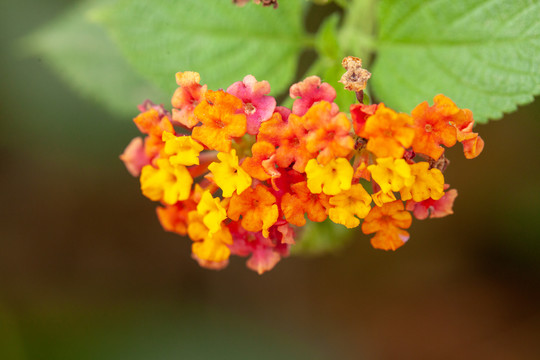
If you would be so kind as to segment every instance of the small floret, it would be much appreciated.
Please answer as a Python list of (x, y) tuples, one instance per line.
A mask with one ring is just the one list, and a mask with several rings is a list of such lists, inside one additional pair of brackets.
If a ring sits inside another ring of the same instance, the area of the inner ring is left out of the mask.
[(242, 215), (241, 226), (248, 231), (255, 232), (262, 231), (264, 237), (268, 237), (269, 233), (269, 229), (277, 220), (279, 213), (275, 196), (263, 185), (257, 185), (254, 189), (250, 188), (238, 195), (234, 193), (230, 201), (228, 209), (228, 217), (237, 222)]
[(231, 197), (236, 190), (238, 195), (251, 186), (252, 180), (245, 170), (240, 167), (238, 163), (238, 158), (236, 154), (236, 150), (232, 149), (230, 153), (220, 152), (217, 156), (221, 162), (219, 163), (214, 162), (207, 167), (213, 175), (214, 182), (223, 190), (223, 197)]
[(316, 159), (311, 159), (306, 166), (305, 170), (307, 177), (307, 186), (312, 193), (317, 194), (323, 192), (328, 195), (336, 195), (341, 191), (350, 189), (354, 170), (347, 159), (343, 158), (339, 158), (330, 161), (328, 164), (324, 165), (318, 163)]
[(404, 206), (402, 201), (398, 200), (390, 203), (387, 203), (380, 207), (379, 206), (373, 207), (365, 219), (362, 225), (362, 230), (364, 234), (368, 234), (377, 233), (371, 240), (371, 244), (375, 248), (386, 250), (395, 250), (404, 244), (409, 239), (409, 233), (403, 230), (409, 228), (412, 222), (412, 217), (410, 213), (404, 210)]
[(151, 165), (147, 165), (142, 169), (140, 179), (142, 192), (145, 196), (154, 201), (162, 201), (167, 204), (172, 205), (179, 201), (185, 200), (189, 197), (193, 180), (189, 172), (185, 166), (172, 166), (167, 159), (159, 159), (156, 161), (157, 169)]
[(214, 91), (208, 90), (204, 101), (197, 106), (194, 111), (195, 115), (203, 124), (192, 129), (192, 137), (207, 146), (208, 148), (224, 152), (229, 152), (231, 148), (231, 142), (233, 138), (242, 137), (246, 132), (246, 117), (243, 111), (243, 105), (242, 101), (234, 96), (221, 91)]
[(261, 123), (269, 119), (272, 115), (276, 106), (276, 100), (271, 96), (267, 96), (266, 94), (270, 93), (270, 84), (266, 81), (260, 81), (259, 83), (253, 75), (248, 75), (244, 77), (243, 81), (236, 82), (227, 88), (227, 93), (231, 94), (242, 100), (244, 112), (247, 118), (247, 134), (255, 135), (258, 133)]
[(164, 151), (167, 155), (170, 155), (169, 160), (172, 165), (183, 165), (188, 166), (195, 165), (199, 165), (199, 154), (205, 148), (197, 142), (190, 136), (176, 136), (171, 133), (164, 131), (161, 140), (165, 142)]
[(353, 228), (359, 226), (360, 222), (359, 218), (362, 219), (366, 217), (370, 211), (371, 207), (370, 205), (372, 201), (371, 197), (363, 187), (361, 184), (355, 184), (348, 190), (340, 193), (330, 198), (329, 203), (334, 206), (329, 211), (329, 217), (333, 222), (344, 225), (348, 228)]
[(387, 108), (382, 102), (377, 108), (374, 114), (367, 118), (364, 128), (359, 135), (368, 139), (367, 149), (378, 157), (387, 157), (402, 158), (406, 148), (410, 147), (414, 138), (414, 131), (411, 127), (413, 120), (409, 115), (395, 112), (394, 110)]

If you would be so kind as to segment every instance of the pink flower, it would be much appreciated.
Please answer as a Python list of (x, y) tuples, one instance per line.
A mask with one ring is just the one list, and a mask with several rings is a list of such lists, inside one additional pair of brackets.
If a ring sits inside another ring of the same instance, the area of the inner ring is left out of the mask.
[(240, 256), (247, 256), (251, 255), (247, 262), (247, 267), (256, 272), (260, 275), (265, 272), (270, 270), (279, 262), (281, 258), (289, 255), (289, 249), (291, 241), (290, 236), (292, 236), (292, 229), (285, 229), (282, 225), (270, 227), (271, 236), (265, 238), (261, 232), (251, 232), (244, 229), (236, 223), (229, 224), (229, 228), (234, 239), (233, 243), (228, 246), (232, 254)]
[(120, 158), (124, 163), (128, 171), (132, 176), (137, 177), (139, 176), (142, 168), (146, 165), (150, 164), (150, 159), (146, 156), (145, 149), (143, 141), (141, 137), (137, 137), (131, 140), (131, 141), (120, 156)]
[(244, 105), (244, 109), (247, 119), (247, 133), (253, 135), (258, 134), (259, 128), (261, 123), (269, 119), (272, 115), (276, 106), (276, 101), (274, 97), (265, 95), (270, 92), (270, 84), (266, 81), (258, 82), (255, 77), (251, 75), (246, 75), (241, 83), (239, 80), (227, 88), (227, 93), (233, 95), (242, 100)]
[[(292, 85), (290, 89), (290, 97), (295, 99), (292, 109), (293, 113), (299, 116), (303, 116), (313, 104), (323, 100), (332, 103), (336, 97), (336, 92), (334, 88), (327, 83), (322, 83), (319, 77), (315, 76), (311, 76), (302, 81)], [(335, 112), (339, 111), (336, 106)]]
[[(438, 200), (429, 199), (419, 202), (415, 202), (411, 200), (407, 201), (406, 210), (413, 211), (414, 216), (419, 220), (423, 220), (427, 218), (441, 218), (453, 214), (453, 204), (458, 194), (457, 189), (452, 189), (447, 191), (443, 197)], [(445, 184), (445, 189), (450, 185)]]

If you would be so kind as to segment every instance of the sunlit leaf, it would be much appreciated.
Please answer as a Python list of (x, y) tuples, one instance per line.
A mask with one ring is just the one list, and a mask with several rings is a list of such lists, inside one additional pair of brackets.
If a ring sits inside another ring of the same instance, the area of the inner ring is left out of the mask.
[(371, 84), (378, 99), (402, 111), (409, 111), (420, 102), (432, 99), (435, 94), (443, 93), (451, 98), (459, 107), (471, 109), (479, 122), (501, 117), (503, 113), (515, 110), (518, 105), (533, 101), (533, 96), (540, 93), (540, 67), (537, 62), (540, 57), (540, 0), (475, 0), (465, 1), (443, 0), (415, 0), (411, 1), (383, 0), (380, 4), (378, 17), (379, 29), (378, 51)]

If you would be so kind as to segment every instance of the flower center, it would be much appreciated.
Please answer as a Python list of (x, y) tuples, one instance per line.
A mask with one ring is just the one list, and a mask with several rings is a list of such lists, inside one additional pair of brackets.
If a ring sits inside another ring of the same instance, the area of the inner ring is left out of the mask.
[(256, 112), (256, 110), (255, 106), (251, 103), (246, 103), (244, 106), (244, 111), (246, 115), (251, 115)]
[(426, 124), (425, 127), (425, 131), (429, 133), (429, 131), (430, 133), (433, 129), (431, 124)]

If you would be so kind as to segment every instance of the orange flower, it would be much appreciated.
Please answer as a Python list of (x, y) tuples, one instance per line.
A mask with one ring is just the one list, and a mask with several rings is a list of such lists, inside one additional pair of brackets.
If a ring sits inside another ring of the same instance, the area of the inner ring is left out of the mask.
[(365, 125), (368, 118), (376, 112), (378, 105), (376, 104), (369, 105), (361, 104), (354, 104), (350, 106), (350, 111), (352, 120), (353, 128), (356, 134), (360, 136), (363, 136)]
[(291, 192), (283, 195), (281, 202), (281, 208), (286, 219), (289, 223), (298, 226), (303, 226), (306, 222), (304, 215), (306, 212), (310, 221), (319, 222), (324, 221), (327, 217), (327, 210), (330, 206), (329, 201), (329, 196), (323, 193), (319, 194), (312, 194), (308, 188), (306, 180), (292, 185), (291, 186)]
[(241, 167), (252, 177), (262, 181), (272, 178), (276, 178), (280, 176), (280, 172), (276, 168), (276, 149), (271, 143), (264, 141), (258, 141), (252, 147), (252, 157), (248, 157), (242, 162)]
[(278, 147), (276, 151), (276, 162), (281, 168), (286, 168), (293, 164), (293, 169), (299, 172), (303, 172), (308, 161), (316, 156), (315, 154), (307, 150), (306, 145), (306, 136), (308, 132), (304, 125), (303, 118), (296, 116), (290, 115), (288, 121), (284, 121), (279, 113), (274, 113), (271, 119), (261, 124), (257, 138), (258, 141), (267, 141)]
[(193, 128), (192, 137), (205, 145), (209, 148), (223, 152), (229, 152), (231, 149), (231, 139), (243, 136), (246, 132), (246, 117), (243, 111), (243, 105), (242, 101), (234, 96), (221, 91), (214, 91), (208, 90), (204, 101), (197, 106), (194, 111), (195, 116), (202, 122), (201, 126)]
[(155, 109), (152, 108), (136, 116), (133, 120), (137, 126), (140, 131), (145, 134), (161, 139), (163, 131), (167, 131), (174, 134), (174, 129), (168, 117), (167, 116), (163, 116)]
[[(468, 109), (460, 109), (456, 116), (452, 119), (451, 124), (456, 128), (457, 134), (457, 140), (463, 144), (465, 157), (468, 159), (476, 158), (482, 151), (484, 147), (484, 140), (476, 133), (472, 132), (472, 130), (474, 123), (472, 112)], [(438, 95), (436, 98), (442, 97), (441, 102), (445, 99), (451, 102), (451, 104), (455, 106), (451, 101), (442, 95)]]
[[(344, 113), (336, 113), (332, 109), (332, 105), (326, 101), (321, 101), (310, 108), (304, 116), (302, 116), (302, 121), (305, 127), (309, 132), (306, 137), (306, 149), (313, 153), (318, 153), (317, 159), (319, 163), (326, 164), (336, 157), (347, 157), (354, 147), (354, 141), (349, 132), (351, 126), (349, 120)], [(289, 120), (297, 115), (291, 114)]]
[(194, 114), (194, 109), (204, 98), (207, 89), (207, 85), (200, 85), (200, 75), (196, 72), (187, 71), (176, 73), (176, 81), (179, 86), (174, 93), (171, 102), (172, 106), (176, 109), (172, 109), (172, 116), (173, 120), (189, 128), (194, 127), (199, 121)]
[(157, 207), (156, 210), (158, 218), (164, 230), (176, 233), (180, 235), (187, 235), (188, 217), (188, 213), (196, 209), (196, 203), (190, 203), (186, 202), (179, 202), (173, 205), (168, 205), (165, 207)]
[(164, 207), (157, 207), (156, 210), (158, 218), (164, 230), (177, 233), (181, 235), (186, 235), (189, 222), (188, 217), (189, 212), (196, 210), (198, 204), (202, 196), (203, 190), (199, 184), (195, 184), (194, 188), (188, 199), (184, 201), (180, 201), (173, 205), (167, 205)]
[(149, 108), (148, 110), (143, 112), (133, 119), (139, 130), (143, 133), (150, 135), (144, 139), (144, 152), (149, 159), (153, 159), (163, 151), (164, 143), (162, 140), (162, 134), (166, 131), (174, 134), (174, 128), (168, 117), (155, 108)]
[(411, 127), (413, 120), (409, 115), (401, 113), (397, 113), (393, 110), (386, 107), (381, 103), (377, 108), (374, 114), (367, 119), (363, 130), (359, 135), (368, 139), (367, 149), (378, 157), (387, 157), (400, 158), (403, 156), (405, 149), (411, 146), (414, 136), (414, 131)]
[(249, 188), (244, 191), (239, 195), (233, 193), (228, 209), (228, 217), (237, 222), (242, 215), (241, 225), (246, 231), (257, 232), (262, 230), (264, 237), (268, 237), (269, 233), (268, 229), (276, 222), (279, 214), (275, 196), (263, 185), (258, 184), (255, 189)]
[(430, 107), (427, 102), (420, 103), (411, 113), (414, 119), (415, 131), (415, 138), (412, 145), (415, 152), (425, 154), (437, 161), (443, 153), (444, 149), (441, 145), (448, 147), (455, 145), (457, 138), (457, 133), (456, 128), (453, 124), (458, 123), (462, 124), (471, 112), (467, 109), (463, 110), (457, 107), (450, 99), (443, 95), (437, 95), (434, 99), (434, 105)]
[(362, 230), (364, 234), (377, 233), (371, 240), (371, 244), (375, 248), (386, 250), (395, 250), (404, 244), (408, 240), (409, 236), (408, 232), (401, 230), (409, 228), (412, 222), (412, 217), (410, 213), (404, 210), (404, 206), (402, 201), (398, 200), (393, 202), (373, 207), (365, 219), (362, 225)]

